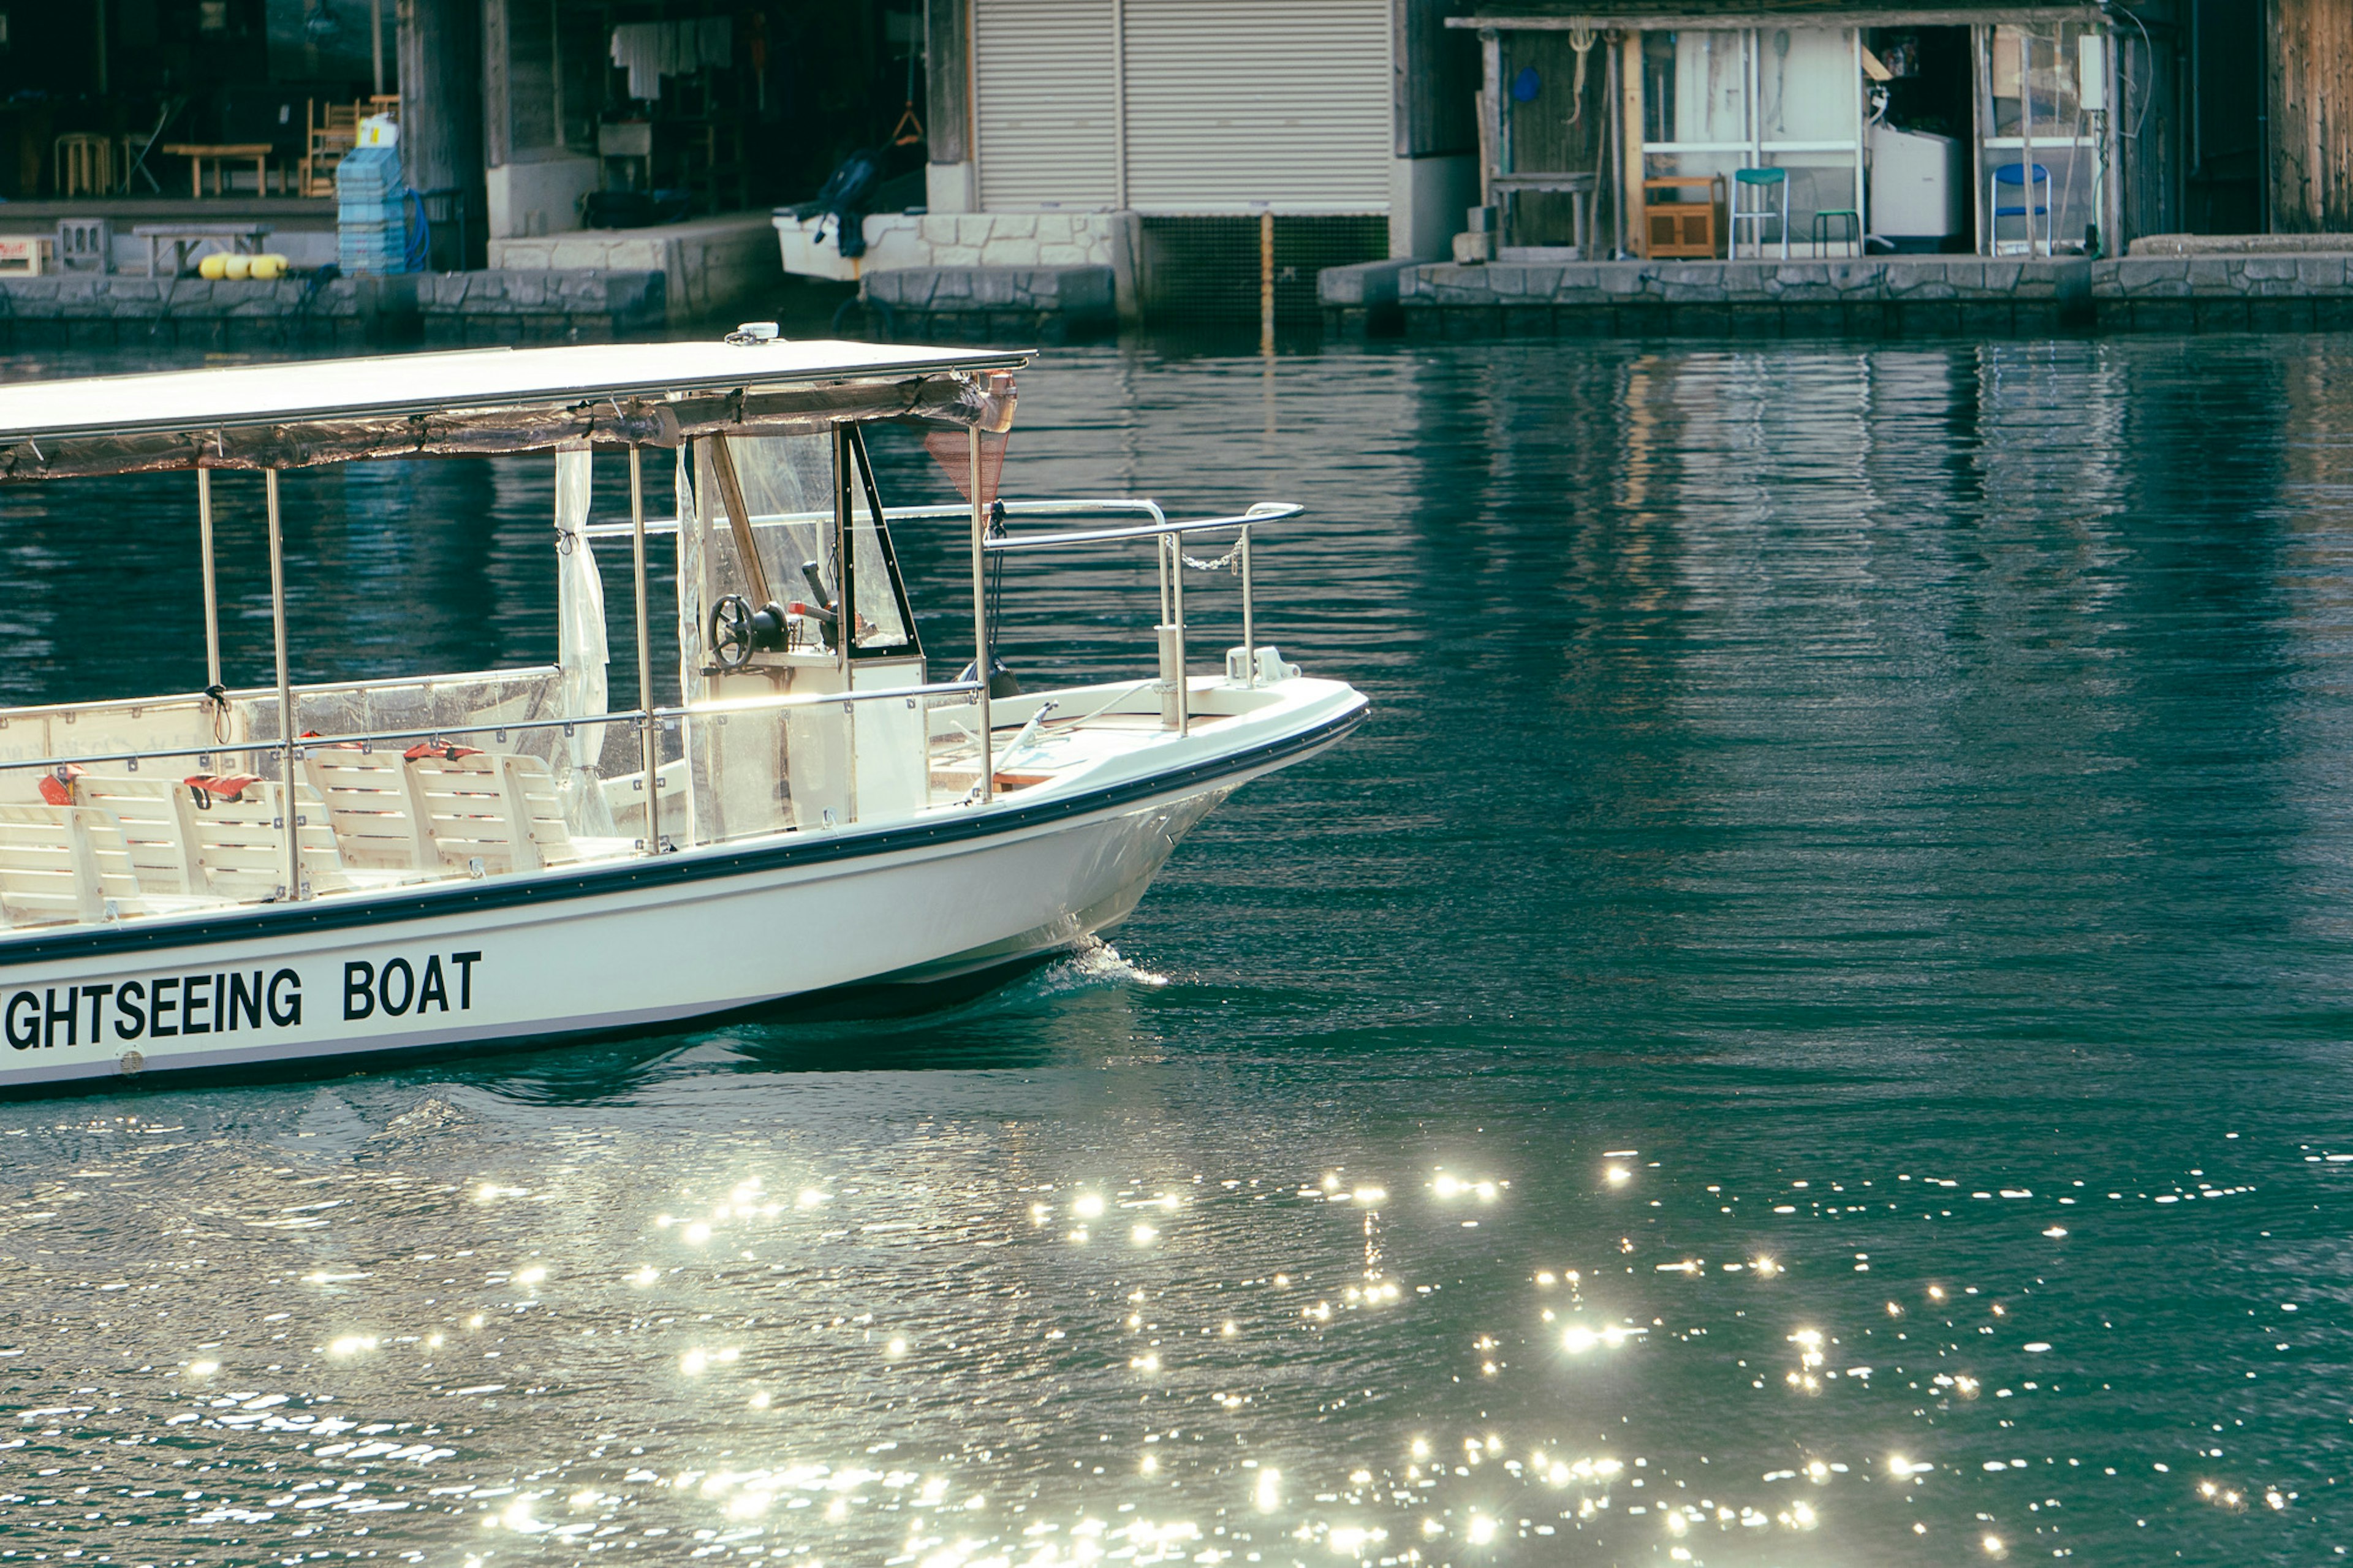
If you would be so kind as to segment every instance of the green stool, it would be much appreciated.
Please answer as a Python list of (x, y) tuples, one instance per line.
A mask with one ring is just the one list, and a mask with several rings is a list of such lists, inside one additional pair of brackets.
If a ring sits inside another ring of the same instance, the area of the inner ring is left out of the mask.
[[(1751, 237), (1759, 259), (1763, 254), (1762, 224), (1768, 219), (1778, 219), (1783, 259), (1789, 257), (1788, 208), (1788, 181), (1785, 168), (1742, 168), (1734, 174), (1734, 209), (1730, 216), (1731, 238), (1730, 255), (1736, 259), (1741, 224), (1745, 221), (1751, 225)], [(1768, 204), (1778, 192), (1779, 205), (1778, 214)]]
[[(1821, 256), (1827, 244), (1834, 242), (1854, 247), (1853, 254), (1859, 257), (1862, 251), (1860, 214), (1852, 209), (1825, 209), (1815, 211), (1811, 220), (1811, 239), (1817, 258)], [(1831, 236), (1831, 220), (1837, 220), (1844, 232), (1837, 237)]]

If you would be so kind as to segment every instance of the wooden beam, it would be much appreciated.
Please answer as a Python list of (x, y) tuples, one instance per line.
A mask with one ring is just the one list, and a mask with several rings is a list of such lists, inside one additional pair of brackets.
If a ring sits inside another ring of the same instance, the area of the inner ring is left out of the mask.
[(1641, 33), (1628, 29), (1619, 38), (1620, 187), (1619, 195), (1620, 226), (1625, 249), (1633, 256), (1647, 257), (1647, 233), (1642, 184), (1645, 170), (1642, 150), (1644, 132)]

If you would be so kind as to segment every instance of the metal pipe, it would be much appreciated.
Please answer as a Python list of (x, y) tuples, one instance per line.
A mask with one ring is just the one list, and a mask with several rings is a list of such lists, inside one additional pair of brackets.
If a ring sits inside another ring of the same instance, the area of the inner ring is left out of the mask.
[[(655, 720), (707, 715), (791, 710), (849, 702), (914, 700), (935, 696), (961, 696), (976, 700), (980, 689), (976, 683), (961, 681), (913, 687), (881, 689), (849, 693), (827, 693), (724, 700), (688, 706), (657, 707), (650, 711)], [(536, 721), (501, 721), (419, 729), (323, 734), (307, 738), (311, 749), (398, 741), (438, 740), (460, 735), (562, 729), (592, 721), (564, 718)], [(40, 758), (40, 766), (90, 765), (135, 759), (206, 758), (225, 751), (238, 752), (259, 749), (213, 742), (192, 746)]]
[(1172, 674), (1177, 734), (1181, 737), (1189, 734), (1189, 694), (1187, 687), (1182, 547), (1174, 534), (1167, 536), (1167, 549), (1173, 563), (1172, 579), (1174, 665)]
[(1245, 655), (1246, 684), (1253, 689), (1260, 683), (1254, 646), (1253, 595), (1250, 556), (1250, 532), (1246, 524), (1240, 533), (1237, 547), (1242, 599), (1242, 635)]
[(1172, 537), (1164, 531), (1155, 531), (1159, 605), (1158, 623), (1165, 626), (1171, 621), (1170, 584), (1170, 562)]
[(639, 696), (638, 720), (643, 775), (648, 798), (644, 848), (648, 856), (660, 853), (660, 806), (659, 795), (659, 748), (652, 710), (650, 630), (642, 477), (642, 447), (634, 442), (628, 449), (636, 625)]
[(987, 549), (997, 552), (1030, 550), (1151, 537), (1164, 537), (1238, 528), (1250, 524), (1286, 519), (1304, 510), (1298, 503), (1264, 503), (1247, 513), (1236, 516), (1151, 526), (1022, 536), (1003, 536), (987, 542)]
[(214, 527), (209, 470), (201, 467), (196, 470), (201, 547), (207, 678), (207, 687), (216, 688), (222, 686)]
[(266, 510), (271, 581), (274, 651), (280, 712), (282, 797), (280, 819), (284, 835), (289, 880), (284, 896), (298, 900), (307, 895), (301, 873), (296, 772), (297, 736), (289, 658), (279, 473), (275, 468), (265, 469)]
[(967, 427), (967, 445), (976, 657), (973, 670), (979, 688), (979, 799), (984, 805), (993, 800), (993, 763), (989, 689), (991, 682), (990, 658), (991, 629), (988, 623), (985, 565), (986, 505), (983, 496), (980, 434), (976, 428)]
[[(840, 683), (844, 694), (854, 689), (857, 675), (853, 660), (857, 630), (853, 507), (856, 503), (856, 477), (848, 424), (836, 424), (833, 428), (835, 490), (836, 608), (835, 640)], [(857, 713), (854, 704), (844, 702), (842, 712), (846, 814), (849, 822), (858, 821)]]
[[(1056, 501), (1007, 501), (1002, 504), (1003, 514), (1013, 517), (1081, 516), (1100, 513), (1135, 513), (1166, 521), (1165, 511), (1150, 500), (1074, 500)], [(965, 502), (951, 504), (885, 508), (882, 514), (886, 523), (964, 518), (968, 510)], [(751, 521), (759, 527), (789, 522), (823, 523), (831, 514), (826, 511), (755, 513)], [(583, 532), (590, 539), (624, 537), (631, 531), (626, 521), (591, 521), (584, 525)], [(649, 537), (661, 537), (678, 531), (676, 517), (649, 518), (647, 525)]]
[(835, 485), (833, 524), (835, 547), (836, 620), (834, 639), (839, 675), (845, 690), (852, 684), (851, 658), (855, 642), (854, 563), (851, 512), (855, 482), (846, 426), (837, 424), (833, 428), (833, 457)]

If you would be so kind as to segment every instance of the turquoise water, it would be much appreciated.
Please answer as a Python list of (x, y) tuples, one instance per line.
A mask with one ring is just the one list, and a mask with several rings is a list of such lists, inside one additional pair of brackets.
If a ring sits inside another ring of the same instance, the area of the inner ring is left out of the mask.
[[(1247, 358), (1064, 352), (1025, 377), (1009, 493), (1150, 492), (1190, 510), (1296, 498), (1309, 515), (1260, 542), (1261, 639), (1371, 694), (1373, 721), (1328, 756), (1243, 791), (1194, 835), (1113, 945), (894, 1015), (865, 998), (703, 1032), (287, 1085), (144, 1091), (0, 1106), (11, 1187), (0, 1223), (0, 1557), (125, 1563), (221, 1561), (979, 1563), (2324, 1563), (2353, 1549), (2353, 400), (2338, 340), (2210, 338), (1979, 345), (1504, 345)], [(551, 656), (546, 479), (535, 465), (441, 465), (412, 476), (304, 475), (287, 487), (302, 670), (354, 677)], [(197, 683), (186, 481), (149, 479), (83, 510), (65, 489), (0, 496), (9, 700)], [(1152, 584), (1143, 556), (1008, 584), (1012, 662), (1039, 679), (1143, 666)], [(252, 516), (227, 506), (231, 668), (267, 669), (268, 607)], [(935, 661), (960, 661), (953, 541), (902, 539)], [(909, 500), (931, 481), (909, 446), (887, 457)], [(769, 953), (790, 933), (713, 933)]]

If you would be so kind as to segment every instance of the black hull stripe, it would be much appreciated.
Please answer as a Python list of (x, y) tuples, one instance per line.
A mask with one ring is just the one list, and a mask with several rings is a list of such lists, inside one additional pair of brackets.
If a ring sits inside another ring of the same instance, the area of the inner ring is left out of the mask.
[(1310, 729), (1178, 770), (1065, 797), (981, 815), (965, 813), (866, 834), (800, 835), (731, 853), (644, 858), (527, 880), (510, 879), (417, 891), (288, 905), (261, 905), (185, 924), (156, 926), (136, 921), (7, 942), (0, 947), (0, 973), (16, 966), (128, 952), (170, 951), (278, 935), (389, 924), (530, 904), (557, 903), (638, 889), (714, 879), (877, 856), (1015, 832), (1215, 783), (1221, 778), (1259, 770), (1324, 746), (1347, 734), (1366, 718), (1369, 706), (1363, 703)]

